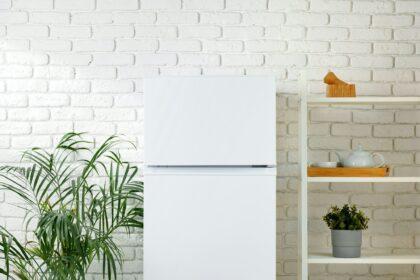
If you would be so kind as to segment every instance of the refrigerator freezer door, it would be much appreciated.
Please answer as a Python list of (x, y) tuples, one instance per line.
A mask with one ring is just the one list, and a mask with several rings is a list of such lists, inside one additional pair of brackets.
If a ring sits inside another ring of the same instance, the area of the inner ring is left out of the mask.
[(275, 144), (276, 112), (275, 79), (270, 77), (161, 77), (144, 80), (145, 104), (145, 164), (151, 166), (198, 166), (224, 166), (275, 165)]
[(200, 172), (196, 174), (188, 174), (146, 175), (145, 180), (144, 275), (144, 280), (151, 280), (275, 280), (275, 239), (276, 235), (275, 220), (276, 207), (275, 202), (275, 175), (231, 174), (206, 174)]

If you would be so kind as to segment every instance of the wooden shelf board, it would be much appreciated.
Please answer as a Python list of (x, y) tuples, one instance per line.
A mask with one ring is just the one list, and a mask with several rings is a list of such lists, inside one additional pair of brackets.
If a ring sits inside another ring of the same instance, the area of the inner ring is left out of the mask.
[(373, 183), (377, 182), (390, 183), (416, 183), (420, 182), (420, 177), (308, 177), (308, 182), (325, 183), (341, 182), (346, 183), (351, 182), (349, 183), (365, 182), (369, 183), (369, 182)]
[(370, 96), (372, 97), (366, 97), (344, 98), (338, 98), (316, 97), (307, 97), (307, 104), (369, 104), (373, 105), (378, 104), (400, 104), (413, 105), (420, 104), (420, 97), (380, 97), (376, 97)]
[(330, 254), (326, 254), (319, 253), (321, 254), (310, 254), (308, 257), (308, 263), (313, 264), (420, 264), (420, 255), (363, 255), (359, 258), (335, 258)]

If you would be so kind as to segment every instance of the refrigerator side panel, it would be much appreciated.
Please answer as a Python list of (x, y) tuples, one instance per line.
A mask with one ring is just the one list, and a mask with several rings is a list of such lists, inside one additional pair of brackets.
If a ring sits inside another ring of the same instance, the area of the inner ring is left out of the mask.
[(144, 79), (145, 101), (145, 165), (189, 166), (270, 165), (274, 166), (276, 162), (275, 153), (276, 103), (274, 78), (264, 77), (164, 77)]
[(144, 280), (256, 280), (275, 280), (275, 246), (276, 233), (275, 176), (207, 175), (154, 175), (145, 177), (145, 218), (144, 241)]

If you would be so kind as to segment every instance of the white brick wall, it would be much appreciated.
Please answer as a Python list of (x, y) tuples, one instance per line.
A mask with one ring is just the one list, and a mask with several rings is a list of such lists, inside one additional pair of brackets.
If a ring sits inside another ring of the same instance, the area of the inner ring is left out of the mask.
[[(380, 95), (420, 95), (420, 25), (420, 2), (411, 0), (71, 0), (0, 0), (0, 162), (18, 162), (20, 150), (35, 145), (50, 148), (59, 135), (72, 129), (89, 132), (99, 139), (114, 133), (121, 133), (137, 143), (139, 151), (121, 150), (128, 160), (142, 162), (142, 78), (151, 75), (276, 75), (278, 82), (278, 161), (279, 166), (278, 191), (278, 280), (296, 280), (297, 180), (297, 75), (302, 68), (309, 71), (311, 92), (323, 93), (322, 77), (328, 69), (333, 69), (345, 79), (357, 83), (359, 94)], [(335, 159), (334, 148), (343, 152), (362, 144), (365, 148), (383, 152), (397, 175), (418, 175), (420, 171), (420, 115), (417, 108), (410, 106), (397, 107), (375, 106), (357, 106), (349, 109), (341, 108), (315, 109), (310, 112), (311, 125), (309, 142), (311, 161)], [(420, 249), (420, 227), (419, 186), (412, 184), (366, 184), (358, 186), (347, 184), (317, 185), (311, 186), (310, 235), (311, 248), (329, 250), (329, 232), (319, 219), (331, 203), (357, 202), (372, 219), (370, 228), (364, 235), (364, 248), (371, 251), (405, 253)], [(370, 279), (405, 280), (420, 278), (420, 266), (331, 266), (311, 265), (312, 279), (366, 280)], [(124, 279), (142, 279), (142, 259), (141, 236), (135, 236), (130, 240), (123, 241), (127, 260)], [(14, 202), (12, 197), (0, 193), (1, 222), (19, 233), (22, 215), (10, 210), (5, 202)]]

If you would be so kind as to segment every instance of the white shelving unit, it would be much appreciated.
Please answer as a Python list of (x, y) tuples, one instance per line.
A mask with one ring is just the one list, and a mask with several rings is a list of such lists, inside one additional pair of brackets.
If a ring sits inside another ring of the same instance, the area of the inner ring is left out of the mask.
[(309, 97), (306, 93), (306, 88), (302, 88), (303, 90), (300, 99), (300, 118), (299, 122), (300, 138), (300, 163), (301, 185), (299, 192), (299, 267), (298, 275), (300, 280), (308, 280), (308, 265), (311, 264), (420, 264), (420, 255), (377, 255), (363, 256), (360, 258), (353, 258), (349, 259), (335, 258), (330, 254), (316, 253), (309, 252), (308, 245), (308, 183), (328, 183), (332, 182), (355, 183), (377, 182), (386, 183), (396, 183), (394, 182), (408, 183), (412, 182), (416, 183), (420, 182), (420, 177), (355, 177), (307, 177), (308, 153), (307, 141), (308, 137), (308, 109), (310, 106), (346, 104), (351, 105), (420, 105), (420, 97), (367, 97), (343, 98)]
[(420, 264), (420, 256), (410, 255), (390, 255), (386, 256), (374, 255), (364, 255), (359, 258), (350, 259), (342, 258), (335, 258), (330, 255), (332, 254), (324, 254), (318, 253), (320, 254), (313, 254), (309, 255), (308, 260), (308, 264)]
[(308, 182), (319, 183), (340, 183), (338, 182), (345, 183), (349, 182), (354, 183), (416, 183), (420, 182), (420, 177), (308, 177)]
[(344, 98), (339, 98), (317, 97), (307, 97), (307, 103), (312, 105), (321, 104), (333, 105), (336, 104), (343, 104), (366, 105), (391, 105), (395, 104), (404, 105), (420, 105), (420, 97), (366, 97)]

